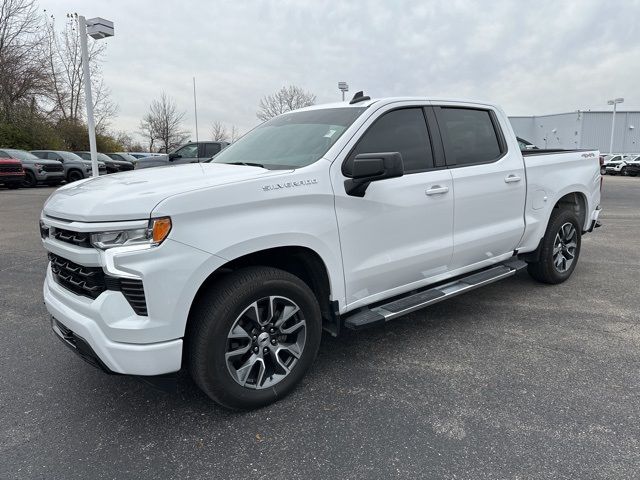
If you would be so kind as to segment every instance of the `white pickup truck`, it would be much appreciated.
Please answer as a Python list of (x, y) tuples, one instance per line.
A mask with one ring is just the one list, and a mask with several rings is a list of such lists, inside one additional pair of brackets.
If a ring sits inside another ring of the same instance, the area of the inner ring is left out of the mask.
[(81, 357), (108, 372), (153, 378), (185, 368), (212, 399), (227, 407), (245, 409), (263, 406), (287, 394), (308, 370), (318, 350), (323, 329), (337, 336), (343, 328), (356, 329), (381, 323), (511, 275), (524, 265), (534, 279), (551, 284), (566, 281), (577, 265), (582, 235), (598, 225), (601, 180), (598, 151), (521, 150), (505, 113), (493, 104), (464, 101), (411, 98), (368, 99), (359, 92), (350, 103), (314, 106), (281, 115), (259, 126), (208, 162), (127, 172), (80, 181), (57, 189), (46, 202), (40, 220), (40, 232), (50, 259), (44, 284), (44, 298), (54, 332)]

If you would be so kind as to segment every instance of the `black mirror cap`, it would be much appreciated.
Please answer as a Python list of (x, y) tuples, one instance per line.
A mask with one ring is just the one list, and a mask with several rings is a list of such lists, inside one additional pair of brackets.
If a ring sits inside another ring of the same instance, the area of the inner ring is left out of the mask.
[(404, 168), (402, 156), (399, 152), (383, 152), (381, 153), (369, 153), (357, 155), (354, 160), (352, 170), (352, 178), (345, 181), (345, 187), (347, 195), (363, 197), (369, 184), (373, 181), (377, 181), (390, 178), (400, 177), (404, 175)]
[(176, 153), (170, 153), (169, 152), (168, 157), (170, 161), (174, 160), (178, 158), (181, 158), (181, 155)]

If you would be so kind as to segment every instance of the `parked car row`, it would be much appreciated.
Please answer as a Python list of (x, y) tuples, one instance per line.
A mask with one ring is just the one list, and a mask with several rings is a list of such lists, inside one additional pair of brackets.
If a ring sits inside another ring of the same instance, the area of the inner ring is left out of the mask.
[[(17, 188), (21, 186), (32, 187), (42, 184), (56, 186), (64, 182), (74, 182), (91, 176), (92, 168), (90, 152), (79, 151), (75, 152), (52, 150), (34, 150), (30, 152), (23, 150), (7, 148), (1, 148), (0, 153), (0, 183), (9, 188)], [(124, 152), (116, 152), (108, 154), (98, 153), (98, 167), (100, 175), (132, 170), (137, 159)]]
[(617, 155), (608, 155), (604, 157), (604, 163), (601, 167), (601, 174), (637, 176), (640, 175), (640, 154), (633, 154), (623, 155), (619, 154)]

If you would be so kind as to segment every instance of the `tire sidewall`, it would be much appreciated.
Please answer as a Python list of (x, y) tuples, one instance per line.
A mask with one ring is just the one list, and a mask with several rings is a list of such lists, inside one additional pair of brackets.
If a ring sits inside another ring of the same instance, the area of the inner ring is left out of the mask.
[(81, 172), (77, 170), (74, 170), (70, 171), (67, 177), (67, 181), (70, 183), (77, 181), (83, 178), (83, 176)]
[[(548, 230), (545, 235), (545, 239), (544, 258), (540, 259), (546, 263), (550, 274), (554, 279), (557, 284), (568, 279), (572, 274), (578, 262), (581, 250), (581, 235), (582, 229), (576, 216), (573, 212), (566, 210), (561, 210), (552, 215)], [(576, 242), (576, 253), (572, 264), (566, 272), (560, 272), (556, 269), (553, 257), (553, 250), (555, 238), (561, 227), (561, 226), (568, 222), (571, 223), (577, 231)]]
[[(224, 405), (233, 408), (248, 409), (266, 405), (286, 395), (299, 382), (313, 362), (318, 350), (322, 332), (321, 317), (319, 307), (311, 291), (304, 285), (281, 276), (264, 282), (258, 286), (250, 284), (237, 284), (235, 294), (229, 296), (212, 312), (217, 319), (209, 319), (207, 327), (199, 332), (204, 337), (197, 340), (201, 346), (206, 345), (205, 364), (197, 367), (202, 369), (199, 384), (204, 391)], [(289, 298), (299, 306), (306, 321), (306, 337), (304, 351), (291, 372), (282, 380), (271, 387), (259, 390), (243, 387), (234, 380), (228, 370), (225, 357), (227, 342), (227, 336), (238, 316), (253, 302), (272, 294)]]
[(37, 181), (35, 175), (31, 172), (26, 170), (25, 174), (25, 178), (22, 184), (26, 187), (34, 187), (37, 185)]

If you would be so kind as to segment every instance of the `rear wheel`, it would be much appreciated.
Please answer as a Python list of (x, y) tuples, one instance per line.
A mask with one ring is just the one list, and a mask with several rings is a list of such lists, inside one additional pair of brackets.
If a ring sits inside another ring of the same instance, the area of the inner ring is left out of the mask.
[(628, 175), (626, 167), (622, 167), (620, 173), (625, 176)]
[(228, 408), (237, 409), (257, 408), (273, 402), (289, 393), (309, 369), (318, 351), (322, 331), (319, 305), (313, 293), (305, 283), (297, 277), (279, 269), (264, 267), (252, 267), (233, 272), (211, 285), (192, 313), (191, 322), (187, 335), (187, 352), (190, 373), (198, 386), (215, 401)]
[(23, 183), (24, 187), (36, 187), (37, 185), (37, 181), (35, 175), (30, 171), (25, 171), (25, 177)]
[(528, 273), (535, 279), (543, 283), (556, 284), (566, 281), (571, 275), (577, 264), (581, 246), (581, 227), (575, 213), (568, 210), (554, 209), (551, 216), (547, 229), (541, 243), (538, 261), (528, 263)]
[(600, 170), (601, 175), (606, 175), (606, 169), (605, 167), (601, 167)]

